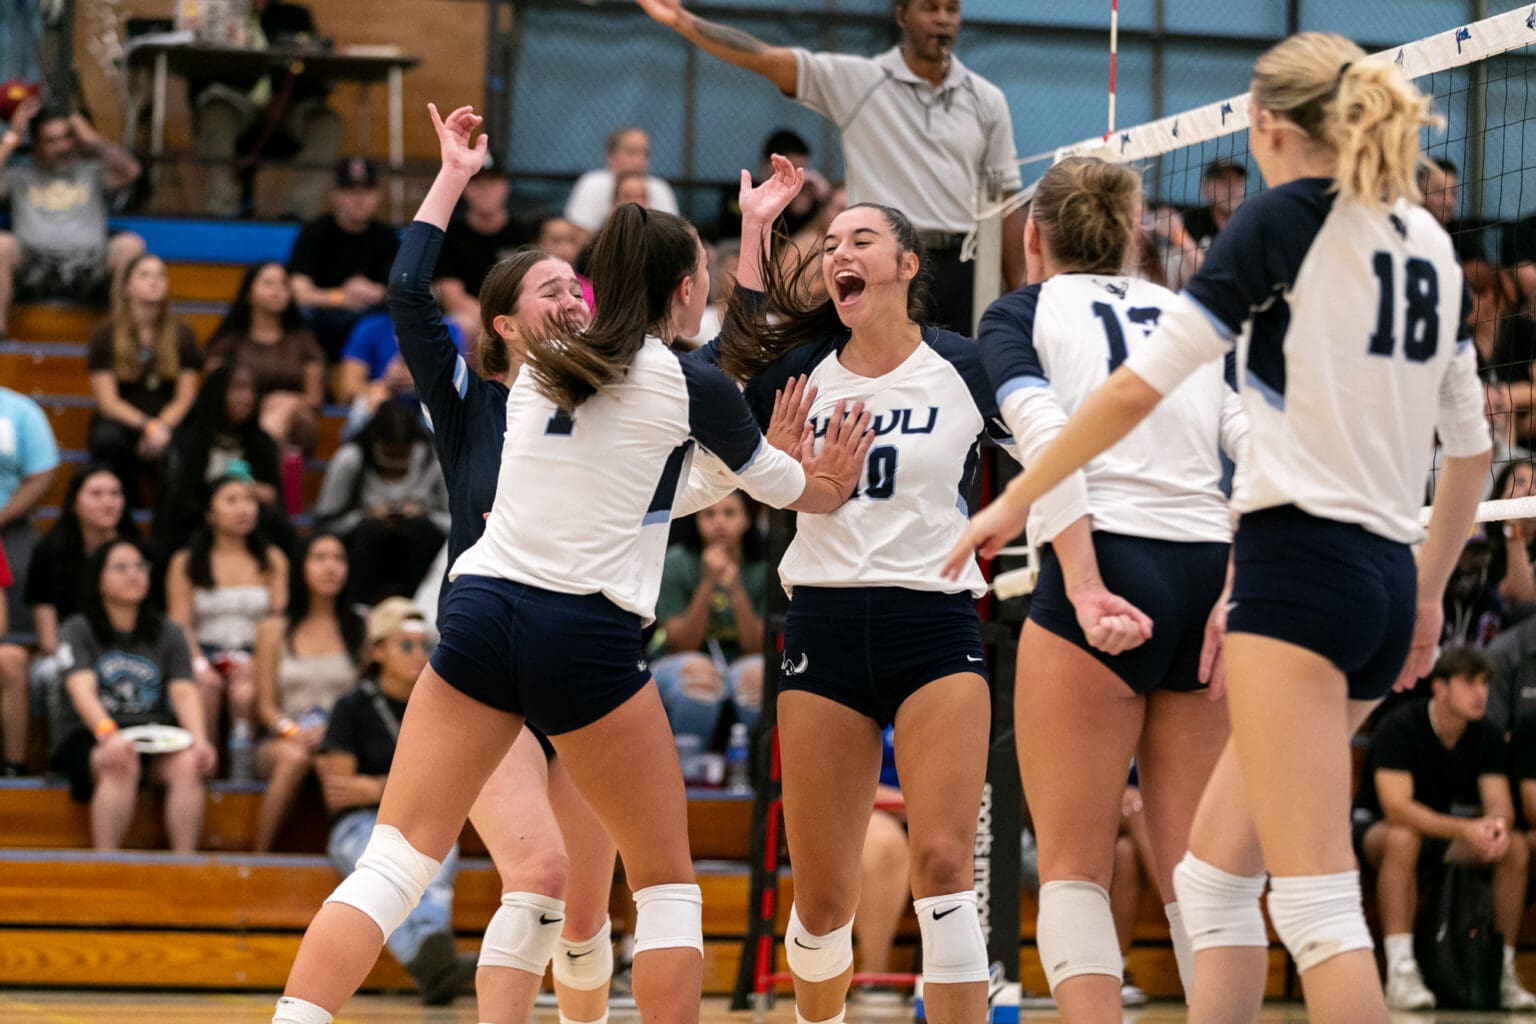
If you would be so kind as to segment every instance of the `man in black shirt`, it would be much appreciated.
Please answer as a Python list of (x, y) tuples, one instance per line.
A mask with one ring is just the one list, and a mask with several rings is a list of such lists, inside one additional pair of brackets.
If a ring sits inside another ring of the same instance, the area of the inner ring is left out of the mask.
[(306, 224), (297, 237), (288, 261), (295, 301), (303, 307), (331, 365), (335, 363), (351, 327), (364, 312), (383, 308), (389, 271), (399, 244), (396, 230), (374, 218), (381, 199), (376, 166), (366, 158), (352, 157), (338, 163), (331, 212)]
[(1208, 249), (1215, 238), (1226, 225), (1245, 199), (1247, 182), (1247, 171), (1243, 166), (1230, 160), (1218, 159), (1206, 165), (1201, 178), (1201, 197), (1205, 205), (1186, 211), (1183, 216), (1185, 229), (1203, 252)]
[[(365, 651), (371, 664), (360, 686), (339, 698), (331, 711), (318, 765), (326, 805), (333, 818), (328, 844), (328, 856), (341, 874), (351, 874), (373, 831), (409, 695), (429, 658), (429, 631), (423, 611), (405, 598), (393, 597), (381, 602), (368, 617)], [(415, 979), (426, 1004), (441, 1005), (451, 1001), (474, 975), (474, 960), (457, 957), (451, 925), (451, 903), (458, 856), (455, 845), (411, 914), (386, 940), (389, 949)]]
[(454, 319), (467, 339), (477, 338), (480, 332), (479, 292), (487, 273), (497, 262), (528, 242), (528, 235), (522, 226), (514, 222), (508, 210), (509, 181), (501, 170), (486, 167), (471, 178), (465, 189), (463, 216), (450, 224), (446, 231), (437, 269), (440, 301), (445, 311)]
[(1421, 878), (1446, 861), (1492, 866), (1496, 925), (1505, 940), (1501, 1000), (1504, 1009), (1536, 1009), (1536, 997), (1523, 988), (1514, 969), (1514, 943), (1524, 911), (1528, 854), (1526, 843), (1510, 841), (1515, 812), (1506, 771), (1506, 751), (1501, 733), (1484, 719), (1492, 666), (1482, 654), (1467, 648), (1452, 648), (1443, 653), (1430, 673), (1431, 700), (1410, 702), (1385, 716), (1372, 736), (1352, 812), (1355, 847), (1361, 862), (1377, 869), (1377, 895), (1387, 961), (1386, 999), (1393, 1010), (1432, 1009), (1435, 999), (1424, 984), (1413, 951), (1413, 929)]

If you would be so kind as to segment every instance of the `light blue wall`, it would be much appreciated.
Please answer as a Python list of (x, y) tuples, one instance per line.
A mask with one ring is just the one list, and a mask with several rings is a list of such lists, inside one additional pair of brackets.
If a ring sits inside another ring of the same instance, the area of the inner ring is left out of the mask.
[[(761, 142), (774, 128), (792, 127), (811, 140), (817, 165), (834, 177), (841, 173), (834, 128), (754, 76), (699, 54), (690, 62), (683, 42), (630, 8), (573, 6), (524, 12), (523, 44), (513, 76), (511, 168), (521, 175), (571, 175), (602, 164), (602, 139), (616, 124), (636, 124), (651, 132), (653, 171), (669, 178), (729, 183), (743, 167), (755, 167)], [(963, 30), (957, 53), (965, 62), (1004, 90), (1013, 113), (1016, 142), (1021, 158), (1101, 132), (1106, 124), (1108, 0), (963, 0), (967, 20), (1003, 23), (995, 31)], [(1144, 39), (1123, 39), (1119, 62), (1119, 125), (1125, 126), (1239, 93), (1245, 88), (1254, 57), (1286, 31), (1286, 4), (1280, 0), (1166, 0), (1167, 31), (1183, 36), (1165, 43), (1162, 96), (1155, 96), (1153, 47)], [(816, 18), (829, 0), (730, 0), (734, 8), (762, 9), (764, 17), (744, 17), (733, 23), (772, 43), (872, 54), (892, 44), (888, 0), (833, 0), (838, 12), (865, 19), (826, 30)], [(1473, 0), (1299, 0), (1300, 27), (1341, 32), (1363, 42), (1390, 45), (1454, 27), (1469, 18)], [(1489, 188), (1488, 203), (1506, 215), (1536, 205), (1536, 180), (1517, 167), (1524, 152), (1536, 154), (1536, 136), (1527, 124), (1529, 94), (1522, 75), (1490, 67), (1489, 124), (1510, 124), (1486, 136), (1489, 173), (1504, 172)], [(1452, 158), (1465, 164), (1465, 74), (1439, 76), (1432, 85), (1451, 120), (1450, 132), (1431, 143), (1448, 147)], [(1153, 28), (1153, 0), (1121, 0), (1121, 27), (1129, 33)], [(688, 213), (707, 220), (719, 206), (717, 191), (681, 194)], [(524, 197), (558, 206), (566, 187), (520, 184)], [(1103, 28), (1103, 39), (1075, 40), (1030, 25)], [(1252, 42), (1202, 42), (1188, 38), (1205, 33), (1239, 36)], [(695, 137), (686, 139), (686, 96), (692, 92)], [(1488, 0), (1488, 14), (1522, 6), (1507, 0)]]

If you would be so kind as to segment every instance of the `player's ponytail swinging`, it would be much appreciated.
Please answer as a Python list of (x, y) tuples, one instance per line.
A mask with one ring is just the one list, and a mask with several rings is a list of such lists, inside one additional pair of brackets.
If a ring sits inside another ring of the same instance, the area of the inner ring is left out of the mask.
[(1280, 114), (1295, 124), (1309, 139), (1334, 151), (1339, 159), (1335, 177), (1341, 196), (1372, 206), (1389, 205), (1401, 198), (1417, 203), (1421, 196), (1416, 178), (1421, 156), (1419, 140), (1422, 127), (1444, 123), (1431, 112), (1431, 104), (1392, 62), (1368, 57), (1360, 47), (1336, 34), (1303, 33), (1290, 37), (1265, 53), (1256, 63), (1252, 89), (1253, 105)]

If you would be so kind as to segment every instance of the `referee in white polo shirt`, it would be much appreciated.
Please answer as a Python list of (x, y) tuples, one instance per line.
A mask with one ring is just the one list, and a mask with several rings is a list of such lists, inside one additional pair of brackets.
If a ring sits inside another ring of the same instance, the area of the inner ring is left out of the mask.
[[(783, 93), (835, 122), (841, 131), (849, 202), (878, 202), (903, 210), (920, 232), (931, 259), (934, 322), (967, 334), (972, 331), (973, 266), (960, 260), (961, 243), (972, 224), (973, 198), (981, 182), (994, 174), (1006, 195), (1021, 187), (1010, 114), (1002, 91), (964, 66), (952, 53), (960, 26), (960, 0), (893, 0), (893, 12), (902, 37), (899, 45), (874, 58), (770, 46), (747, 33), (700, 18), (683, 9), (680, 0), (636, 0), (651, 17), (714, 57), (764, 76)], [(1023, 283), (1023, 214), (1014, 214), (1005, 226), (1002, 269), (1005, 291)]]

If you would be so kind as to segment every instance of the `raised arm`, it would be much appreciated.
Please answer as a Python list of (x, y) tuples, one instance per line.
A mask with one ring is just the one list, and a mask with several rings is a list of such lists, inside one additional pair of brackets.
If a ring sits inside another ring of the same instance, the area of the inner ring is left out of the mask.
[(683, 8), (680, 0), (637, 0), (638, 4), (653, 20), (675, 32), (689, 42), (715, 58), (760, 75), (767, 79), (785, 96), (795, 96), (797, 84), (797, 64), (793, 51), (786, 47), (770, 46), (746, 32), (712, 22), (694, 15)]

